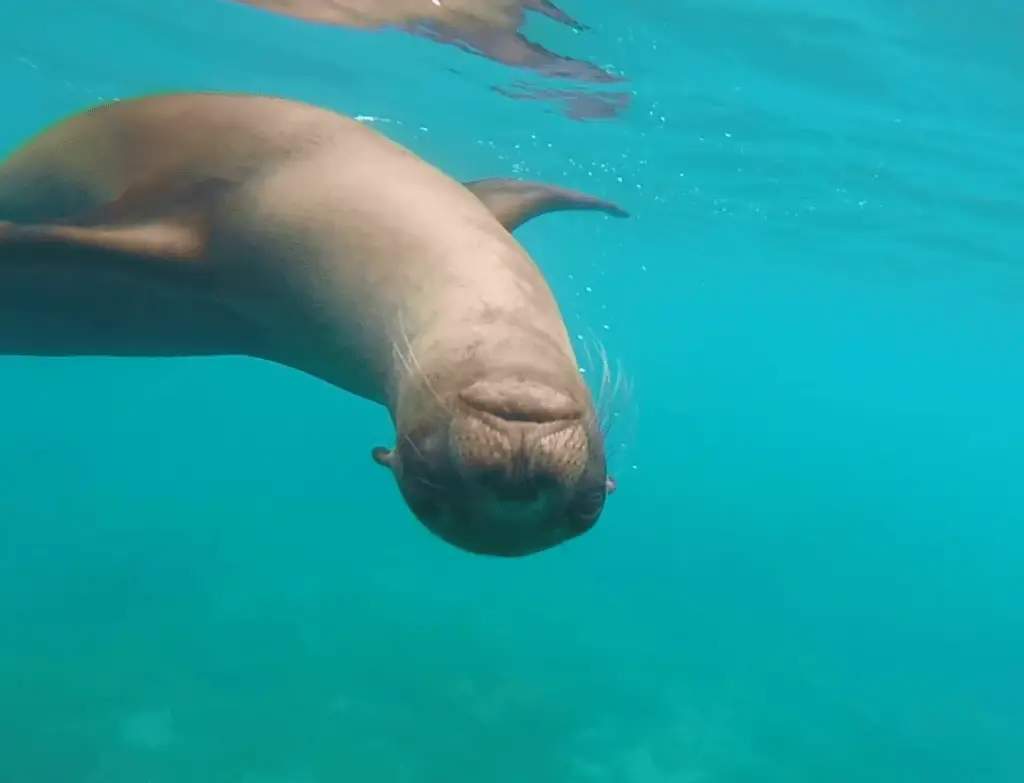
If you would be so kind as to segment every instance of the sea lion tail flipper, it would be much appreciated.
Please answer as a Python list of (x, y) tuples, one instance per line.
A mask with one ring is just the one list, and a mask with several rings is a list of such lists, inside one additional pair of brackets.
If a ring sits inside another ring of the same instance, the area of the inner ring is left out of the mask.
[(464, 186), (480, 199), (510, 233), (535, 217), (551, 212), (575, 210), (600, 211), (615, 217), (628, 217), (629, 213), (612, 203), (580, 192), (541, 183), (503, 178), (494, 178), (465, 182)]

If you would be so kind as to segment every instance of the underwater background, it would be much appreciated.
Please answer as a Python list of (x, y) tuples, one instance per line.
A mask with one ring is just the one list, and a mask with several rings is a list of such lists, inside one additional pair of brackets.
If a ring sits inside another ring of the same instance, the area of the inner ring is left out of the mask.
[(543, 217), (516, 233), (549, 278), (582, 349), (602, 344), (633, 390), (617, 401), (611, 467), (620, 487), (594, 531), (551, 552), (511, 561), (469, 556), (432, 537), (407, 511), (389, 474), (372, 463), (369, 450), (393, 437), (386, 412), (293, 371), (250, 360), (0, 359), (0, 783), (1020, 783), (1024, 778), (1024, 268), (1020, 257), (1024, 228), (1024, 6), (1010, 0), (628, 0), (564, 0), (558, 6), (587, 26), (581, 31), (531, 13), (521, 31), (542, 50), (582, 65), (563, 74), (511, 64), (421, 35), (310, 23), (226, 0), (0, 1), (0, 152), (5, 153), (60, 118), (104, 100), (169, 89), (242, 89), (304, 99), (358, 116), (459, 179), (512, 175), (584, 190), (629, 209), (628, 221), (572, 212)]

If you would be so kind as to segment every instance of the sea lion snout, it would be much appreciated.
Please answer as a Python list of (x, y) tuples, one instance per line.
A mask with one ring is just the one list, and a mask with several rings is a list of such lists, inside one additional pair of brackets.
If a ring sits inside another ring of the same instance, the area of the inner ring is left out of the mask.
[(443, 420), (433, 418), (433, 423), (400, 430), (398, 447), (392, 452), (377, 451), (377, 461), (392, 468), (409, 508), (427, 528), (449, 543), (473, 553), (514, 558), (542, 551), (584, 534), (596, 524), (613, 485), (607, 478), (603, 438), (588, 407), (564, 392), (537, 381), (498, 379), (479, 381), (456, 394)]
[(539, 422), (496, 416), (490, 412), (473, 410), (453, 422), (449, 437), (450, 449), (456, 465), (466, 481), (490, 496), (494, 503), (501, 506), (512, 506), (517, 503), (529, 504), (544, 496), (551, 504), (563, 500), (573, 489), (585, 470), (590, 457), (588, 433), (579, 418)]

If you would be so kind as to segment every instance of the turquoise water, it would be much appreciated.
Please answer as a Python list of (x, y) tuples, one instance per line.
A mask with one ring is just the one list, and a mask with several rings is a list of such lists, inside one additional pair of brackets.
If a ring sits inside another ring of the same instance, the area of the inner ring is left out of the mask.
[(546, 47), (622, 74), (632, 102), (618, 117), (575, 123), (552, 101), (514, 101), (490, 88), (522, 80), (550, 90), (567, 86), (419, 38), (309, 25), (216, 0), (150, 4), (125, 0), (1, 2), (0, 83), (5, 88), (0, 150), (8, 150), (53, 120), (102, 100), (168, 88), (258, 90), (312, 101), (358, 115), (458, 178), (517, 175), (578, 188), (621, 203), (634, 217), (618, 221), (590, 214), (552, 214), (518, 232), (549, 278), (574, 333), (601, 341), (632, 382), (612, 463), (620, 488), (589, 535), (546, 554), (509, 562), (468, 556), (431, 537), (406, 511), (390, 478), (368, 455), (392, 436), (386, 414), (298, 373), (251, 361), (0, 360), (4, 404), (0, 413), (0, 780), (15, 783), (865, 783), (1018, 783), (1024, 779), (1024, 418), (1022, 237), (1024, 8), (1009, 0), (900, 0), (566, 3), (562, 7), (591, 26), (582, 34), (533, 19), (526, 30)]

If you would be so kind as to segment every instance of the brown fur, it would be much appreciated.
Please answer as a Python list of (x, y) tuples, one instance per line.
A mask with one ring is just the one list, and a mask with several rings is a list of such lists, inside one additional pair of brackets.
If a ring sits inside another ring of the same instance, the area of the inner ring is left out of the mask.
[[(433, 532), (468, 551), (513, 556), (547, 548), (592, 527), (608, 487), (600, 429), (557, 305), (539, 269), (509, 232), (540, 213), (560, 209), (596, 209), (622, 216), (622, 210), (592, 197), (539, 184), (493, 179), (463, 185), (368, 127), (331, 111), (279, 98), (198, 93), (156, 96), (103, 105), (58, 124), (15, 152), (0, 168), (0, 353), (44, 355), (248, 355), (289, 365), (389, 408), (397, 430), (396, 450), (375, 449), (376, 460), (391, 467), (412, 510)], [(583, 502), (587, 513), (569, 513)]]

